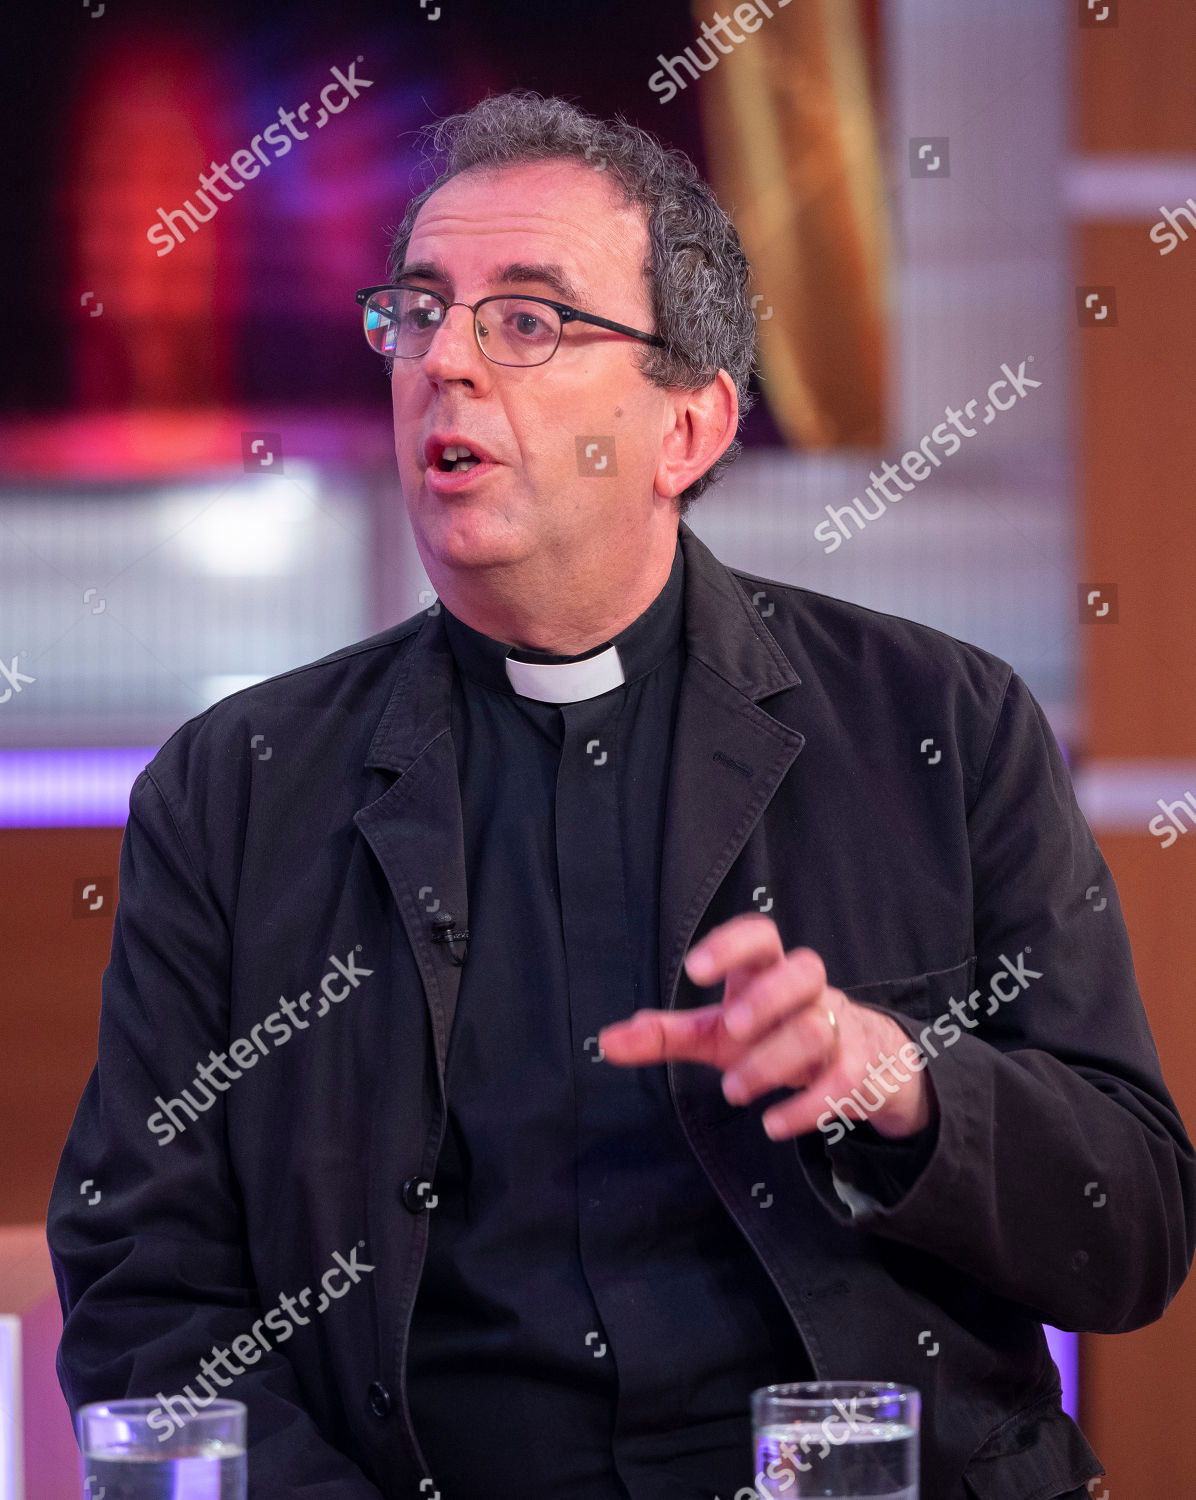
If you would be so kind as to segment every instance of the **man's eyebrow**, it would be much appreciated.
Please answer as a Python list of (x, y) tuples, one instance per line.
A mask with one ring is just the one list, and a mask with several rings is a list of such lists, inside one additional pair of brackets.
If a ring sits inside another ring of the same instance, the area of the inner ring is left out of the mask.
[[(493, 286), (513, 286), (531, 282), (541, 284), (553, 292), (562, 300), (572, 304), (579, 304), (582, 295), (569, 279), (562, 266), (557, 263), (537, 262), (514, 262), (491, 269), (487, 284)], [(449, 278), (439, 263), (428, 261), (416, 261), (403, 266), (395, 275), (395, 282), (413, 279), (426, 280), (448, 285)]]
[(496, 285), (509, 285), (530, 282), (538, 282), (548, 287), (562, 300), (572, 303), (580, 301), (582, 295), (568, 278), (563, 268), (558, 263), (535, 263), (513, 262), (493, 273), (490, 280)]

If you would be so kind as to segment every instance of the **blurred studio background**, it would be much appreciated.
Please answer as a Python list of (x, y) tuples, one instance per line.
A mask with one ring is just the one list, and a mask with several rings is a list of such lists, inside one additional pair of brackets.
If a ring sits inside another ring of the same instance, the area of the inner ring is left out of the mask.
[[(742, 458), (686, 519), (725, 563), (929, 623), (1009, 660), (1046, 708), (1123, 899), (1145, 1002), (1170, 1086), (1191, 1130), (1196, 1124), (1190, 976), (1196, 969), (1196, 811), (1196, 698), (1191, 691), (1196, 457), (1196, 13), (1189, 0), (781, 0), (712, 65), (694, 42), (716, 8), (702, 0), (524, 0), (514, 9), (461, 0), (153, 4), (146, 0), (59, 0), (9, 10), (0, 95), (7, 230), (0, 239), (0, 933), (0, 1500), (64, 1500), (77, 1493), (70, 1425), (52, 1368), (59, 1320), (42, 1230), (58, 1152), (92, 1063), (130, 784), (177, 726), (223, 696), (403, 620), (432, 601), (396, 482), (387, 379), (363, 338), (354, 289), (384, 280), (388, 233), (429, 173), (414, 132), (437, 117), (514, 86), (567, 96), (595, 114), (622, 114), (691, 154), (734, 216), (754, 268), (761, 371)], [(1120, 1337), (1050, 1335), (1070, 1406), (1109, 1469), (1107, 1495), (1135, 1500), (1196, 1494), (1196, 1452), (1175, 1414), (1196, 1335), (1196, 1288), (1189, 1285), (1157, 1325)], [(200, 223), (179, 214), (205, 172), (284, 119), (289, 145)], [(928, 442), (941, 461), (907, 468), (902, 502), (876, 510), (868, 473)], [(339, 107), (315, 129), (315, 101), (340, 72)]]

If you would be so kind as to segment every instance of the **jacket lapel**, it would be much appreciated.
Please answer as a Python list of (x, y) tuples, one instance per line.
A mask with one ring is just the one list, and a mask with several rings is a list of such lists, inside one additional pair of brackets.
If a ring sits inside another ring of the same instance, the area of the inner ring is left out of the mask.
[[(402, 651), (400, 674), (370, 746), (365, 766), (399, 774), (384, 793), (355, 814), (354, 821), (378, 858), (400, 913), (421, 978), (430, 1013), (438, 1070), (443, 1090), (448, 1043), (458, 998), (461, 971), (446, 943), (435, 940), (437, 918), (453, 917), (453, 932), (468, 931), (467, 888), (461, 806), (455, 751), (451, 735), (451, 693), (454, 662), (438, 603), (426, 613)], [(454, 943), (450, 948), (460, 955), (465, 945)]]
[[(661, 994), (672, 1008), (683, 957), (707, 906), (803, 745), (805, 736), (758, 706), (756, 700), (799, 686), (800, 679), (733, 575), (682, 521), (678, 529), (686, 566), (685, 624), (687, 656), (681, 684), (668, 787), (663, 853), (659, 933)], [(428, 999), (441, 1084), (462, 972), (434, 936), (436, 916), (452, 915), (456, 932), (468, 929), (467, 886), (460, 796), (450, 718), (453, 659), (439, 606), (431, 607), (402, 648), (399, 676), (373, 739), (365, 766), (398, 774), (388, 789), (356, 813), (354, 820), (379, 860), (405, 927)]]
[(799, 686), (801, 681), (733, 574), (682, 521), (678, 527), (686, 565), (685, 625), (687, 656), (681, 684), (670, 771), (662, 863), (660, 918), (660, 970), (662, 1003), (671, 1009), (684, 955), (707, 906), (805, 742), (803, 734), (760, 708), (755, 700)]

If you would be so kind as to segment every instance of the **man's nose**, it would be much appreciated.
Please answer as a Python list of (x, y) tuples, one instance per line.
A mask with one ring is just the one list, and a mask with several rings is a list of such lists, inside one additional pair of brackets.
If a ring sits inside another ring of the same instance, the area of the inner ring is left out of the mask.
[[(477, 382), (488, 377), (491, 362), (481, 353), (475, 333), (474, 311), (466, 304), (454, 303), (449, 306), (441, 323), (434, 331), (431, 343), (421, 360), (424, 373), (431, 380), (470, 379)], [(458, 317), (453, 321), (451, 314), (458, 311)]]

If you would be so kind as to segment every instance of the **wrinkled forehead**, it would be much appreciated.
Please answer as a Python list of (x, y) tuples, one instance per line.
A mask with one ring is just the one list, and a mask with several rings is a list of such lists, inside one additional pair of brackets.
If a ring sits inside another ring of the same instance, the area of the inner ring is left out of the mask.
[(499, 168), (473, 168), (450, 179), (429, 197), (417, 214), (406, 251), (405, 264), (435, 265), (455, 287), (466, 280), (489, 289), (495, 272), (514, 263), (556, 265), (562, 272), (560, 296), (566, 283), (578, 297), (589, 296), (617, 284), (638, 289), (649, 247), (643, 208), (627, 204), (617, 184), (602, 173), (575, 161), (554, 161)]

